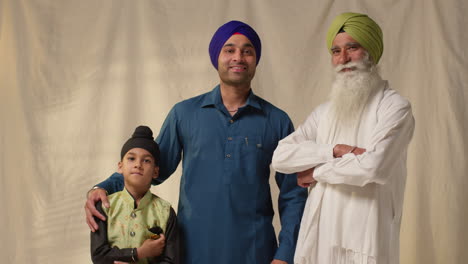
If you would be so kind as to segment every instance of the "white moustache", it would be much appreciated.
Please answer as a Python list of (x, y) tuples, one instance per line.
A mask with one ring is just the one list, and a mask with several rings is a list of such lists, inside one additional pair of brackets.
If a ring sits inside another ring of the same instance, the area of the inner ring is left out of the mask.
[(348, 62), (348, 63), (335, 66), (334, 69), (336, 73), (341, 73), (342, 70), (347, 68), (360, 71), (365, 71), (369, 69), (371, 67), (365, 61), (361, 60), (362, 61), (354, 62)]

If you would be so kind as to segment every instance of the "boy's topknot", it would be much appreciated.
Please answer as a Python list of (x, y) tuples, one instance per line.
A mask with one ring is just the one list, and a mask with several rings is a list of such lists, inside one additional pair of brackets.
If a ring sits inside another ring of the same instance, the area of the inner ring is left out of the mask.
[(138, 126), (135, 130), (131, 138), (127, 140), (127, 141), (123, 146), (121, 152), (121, 160), (129, 150), (135, 148), (141, 148), (146, 150), (154, 157), (156, 165), (160, 164), (159, 163), (160, 152), (158, 144), (154, 140), (152, 131), (149, 127), (145, 126)]

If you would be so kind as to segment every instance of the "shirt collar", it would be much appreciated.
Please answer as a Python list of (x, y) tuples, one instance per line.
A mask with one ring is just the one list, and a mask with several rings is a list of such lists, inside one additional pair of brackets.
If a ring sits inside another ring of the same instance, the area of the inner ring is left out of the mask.
[(135, 208), (135, 201), (133, 197), (128, 191), (125, 187), (123, 193), (122, 191), (122, 196), (125, 202), (129, 204), (133, 208), (137, 210), (140, 209), (144, 208), (151, 202), (152, 194), (150, 190), (147, 191), (140, 201), (138, 208)]
[[(207, 94), (202, 102), (201, 107), (214, 106), (219, 109), (224, 108), (220, 92), (220, 85), (217, 85), (212, 91)], [(251, 89), (245, 105), (253, 107), (259, 110), (262, 110), (262, 107), (259, 101), (259, 98), (253, 93), (252, 89)]]

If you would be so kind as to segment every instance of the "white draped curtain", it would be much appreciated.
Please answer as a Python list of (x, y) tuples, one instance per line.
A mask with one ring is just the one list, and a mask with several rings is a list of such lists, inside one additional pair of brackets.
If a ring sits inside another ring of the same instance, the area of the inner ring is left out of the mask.
[[(91, 263), (89, 249), (89, 229), (85, 223), (83, 207), (87, 190), (116, 170), (121, 146), (138, 124), (148, 125), (157, 133), (172, 104), (210, 90), (218, 83), (218, 76), (209, 59), (208, 44), (216, 28), (230, 20), (241, 20), (253, 26), (260, 35), (263, 45), (262, 56), (252, 87), (256, 93), (287, 112), (297, 127), (316, 106), (327, 99), (332, 78), (329, 55), (325, 43), (326, 30), (333, 17), (342, 12), (350, 11), (367, 13), (381, 25), (384, 33), (384, 54), (380, 62), (383, 78), (389, 80), (391, 86), (411, 101), (416, 122), (415, 134), (409, 149), (408, 174), (401, 234), (401, 264), (463, 264), (468, 258), (468, 229), (466, 224), (468, 217), (467, 131), (468, 73), (467, 30), (468, 2), (464, 0), (418, 0), (408, 1), (386, 0), (300, 0), (296, 1), (264, 0), (240, 0), (236, 1), (206, 0), (191, 1), (185, 0), (0, 0), (0, 206), (0, 251), (3, 263)], [(167, 182), (151, 190), (177, 206), (180, 177), (180, 169)], [(273, 187), (273, 200), (279, 192)], [(276, 217), (275, 226), (280, 227)]]

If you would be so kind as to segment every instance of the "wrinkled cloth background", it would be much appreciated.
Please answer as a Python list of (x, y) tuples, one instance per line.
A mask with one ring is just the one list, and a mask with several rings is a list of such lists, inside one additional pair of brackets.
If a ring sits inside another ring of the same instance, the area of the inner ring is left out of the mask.
[[(409, 151), (407, 184), (401, 235), (401, 264), (462, 264), (468, 259), (468, 229), (466, 223), (468, 216), (467, 134), (468, 70), (467, 50), (468, 2), (464, 0), (432, 0), (396, 1), (390, 0), (282, 1), (276, 0), (240, 1), (102, 0), (59, 1), (47, 0), (0, 0), (0, 203), (2, 207), (0, 221), (0, 254), (4, 263), (91, 263), (89, 249), (89, 229), (85, 223), (83, 207), (87, 190), (116, 170), (121, 146), (139, 124), (149, 125), (157, 134), (168, 111), (177, 102), (211, 90), (218, 82), (218, 77), (209, 60), (208, 45), (212, 35), (219, 26), (232, 19), (241, 20), (253, 26), (263, 41), (262, 58), (252, 85), (254, 92), (286, 111), (297, 127), (317, 105), (326, 101), (332, 78), (330, 59), (325, 42), (326, 30), (333, 17), (344, 11), (365, 12), (380, 24), (384, 33), (384, 54), (380, 63), (383, 77), (390, 81), (390, 85), (411, 101), (416, 122), (416, 129)], [(151, 190), (177, 206), (180, 168), (169, 180)], [(273, 187), (273, 200), (277, 199), (278, 189)], [(275, 227), (280, 227), (276, 217)]]

